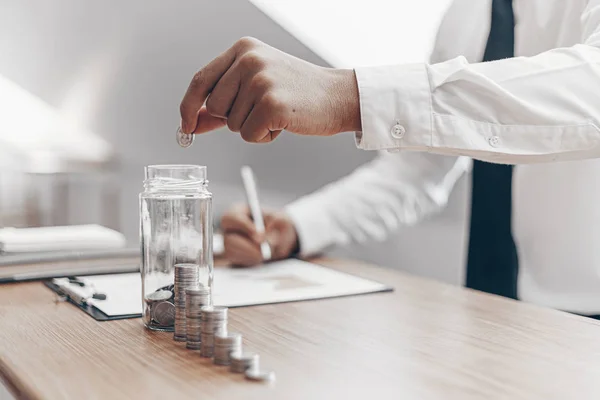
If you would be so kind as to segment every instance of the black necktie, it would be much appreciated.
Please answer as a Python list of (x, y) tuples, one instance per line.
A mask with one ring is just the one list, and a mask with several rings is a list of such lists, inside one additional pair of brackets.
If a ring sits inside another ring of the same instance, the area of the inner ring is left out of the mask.
[[(472, 201), (466, 287), (517, 299), (517, 292), (518, 263), (516, 247), (511, 233), (512, 195), (512, 166), (503, 165), (474, 161), (472, 180)], [(483, 62), (514, 57), (514, 15), (511, 0), (493, 0), (491, 27)]]

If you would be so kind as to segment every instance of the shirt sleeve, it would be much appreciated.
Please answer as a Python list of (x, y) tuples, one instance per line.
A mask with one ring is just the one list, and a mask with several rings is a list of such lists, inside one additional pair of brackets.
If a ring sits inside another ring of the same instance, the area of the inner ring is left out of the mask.
[(559, 48), (531, 57), (519, 57), (490, 62), (469, 63), (463, 56), (439, 63), (359, 68), (355, 70), (359, 89), (362, 126), (362, 132), (356, 132), (357, 147), (367, 150), (397, 150), (420, 151), (450, 155), (462, 155), (490, 162), (513, 164), (573, 160), (600, 157), (600, 0), (590, 0), (582, 18), (583, 33), (582, 43), (569, 48)]
[(359, 168), (350, 175), (288, 205), (286, 211), (293, 221), (299, 237), (301, 255), (308, 256), (316, 254), (332, 246), (371, 240), (383, 240), (392, 232), (403, 226), (415, 224), (424, 218), (443, 209), (456, 182), (471, 166), (471, 159), (464, 157), (447, 157), (422, 153), (392, 153), (382, 152), (375, 160)]

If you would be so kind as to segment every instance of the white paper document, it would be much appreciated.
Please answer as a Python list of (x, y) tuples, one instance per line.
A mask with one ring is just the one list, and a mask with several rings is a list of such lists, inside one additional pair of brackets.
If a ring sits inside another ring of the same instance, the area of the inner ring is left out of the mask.
[[(234, 307), (318, 299), (379, 292), (392, 290), (389, 286), (308, 262), (292, 259), (249, 268), (216, 267), (214, 273), (213, 300), (215, 305)], [(107, 295), (105, 300), (91, 299), (87, 302), (109, 316), (142, 314), (141, 280), (139, 272), (127, 274), (90, 276), (78, 278), (87, 285), (83, 287), (70, 283), (65, 277), (53, 280), (54, 284), (67, 285), (70, 290), (84, 297), (90, 297), (91, 291)]]

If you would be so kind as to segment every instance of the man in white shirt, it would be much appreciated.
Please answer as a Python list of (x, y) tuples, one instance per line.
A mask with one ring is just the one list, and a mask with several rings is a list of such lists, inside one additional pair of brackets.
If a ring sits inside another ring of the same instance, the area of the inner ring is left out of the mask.
[[(455, 0), (443, 19), (431, 63), (363, 68), (354, 71), (325, 69), (297, 59), (254, 40), (243, 39), (196, 74), (181, 105), (183, 131), (201, 133), (226, 125), (249, 142), (270, 142), (284, 129), (298, 134), (329, 135), (344, 131), (356, 131), (357, 147), (368, 150), (407, 150), (400, 154), (385, 153), (350, 176), (290, 205), (284, 212), (266, 215), (270, 242), (277, 259), (291, 255), (298, 245), (302, 254), (313, 254), (333, 245), (369, 238), (379, 239), (400, 226), (412, 224), (444, 207), (456, 180), (471, 167), (471, 160), (463, 156), (496, 163), (517, 164), (590, 159), (600, 157), (600, 0), (483, 0), (479, 1)], [(595, 160), (556, 164), (520, 165), (515, 169), (513, 203), (501, 211), (512, 213), (514, 225), (495, 226), (490, 232), (509, 229), (514, 234), (519, 254), (519, 298), (532, 302), (582, 314), (600, 314), (600, 251), (595, 239), (599, 237), (596, 184), (600, 165)], [(262, 239), (255, 233), (247, 213), (238, 211), (223, 218), (228, 256), (235, 262), (246, 265), (261, 261), (257, 243)], [(495, 29), (506, 24), (506, 13), (512, 5), (517, 22), (514, 32), (514, 52), (517, 57), (481, 63), (490, 47)], [(482, 214), (495, 215), (493, 203), (485, 202)], [(507, 266), (503, 279), (516, 271)], [(443, 157), (417, 151), (462, 157)], [(503, 174), (503, 183), (512, 176)]]

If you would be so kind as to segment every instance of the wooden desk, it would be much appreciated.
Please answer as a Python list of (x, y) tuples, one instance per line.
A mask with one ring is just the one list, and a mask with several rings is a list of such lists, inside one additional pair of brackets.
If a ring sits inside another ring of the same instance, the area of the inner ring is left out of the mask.
[(364, 399), (600, 399), (600, 324), (593, 320), (417, 278), (390, 270), (353, 263), (321, 260), (324, 264), (393, 285), (395, 292), (326, 300), (253, 307), (230, 310), (230, 330), (243, 333), (245, 348), (259, 351), (262, 365), (276, 371), (277, 381), (271, 385), (249, 382), (240, 375), (229, 373), (226, 367), (218, 367), (171, 339), (171, 334), (144, 330), (140, 319), (98, 323), (68, 303), (55, 304), (52, 292), (38, 283), (4, 285), (0, 287), (0, 375), (17, 397), (36, 399), (185, 399)]

